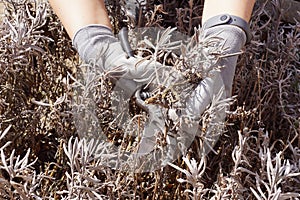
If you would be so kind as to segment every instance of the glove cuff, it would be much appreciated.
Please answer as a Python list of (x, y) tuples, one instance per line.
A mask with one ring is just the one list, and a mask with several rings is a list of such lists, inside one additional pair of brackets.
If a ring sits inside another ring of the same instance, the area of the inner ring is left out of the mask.
[(247, 38), (247, 37), (244, 31), (240, 28), (236, 26), (232, 25), (219, 25), (214, 27), (206, 28), (204, 26), (204, 34), (206, 37), (211, 35), (215, 35), (216, 37), (221, 38), (225, 42), (224, 46), (225, 53), (236, 53), (240, 51), (242, 47), (246, 44)]
[(241, 18), (237, 16), (226, 14), (221, 14), (223, 15), (219, 15), (209, 18), (203, 25), (204, 29), (206, 29), (217, 26), (222, 25), (231, 25), (236, 26), (240, 28), (245, 32), (247, 40), (246, 39), (246, 43), (248, 43), (251, 41), (252, 37), (252, 36), (248, 22)]
[(75, 46), (78, 40), (80, 40), (81, 35), (85, 33), (82, 32), (101, 32), (101, 34), (113, 36), (113, 34), (111, 28), (107, 26), (98, 24), (92, 24), (84, 26), (77, 30), (72, 39), (72, 42), (74, 46)]

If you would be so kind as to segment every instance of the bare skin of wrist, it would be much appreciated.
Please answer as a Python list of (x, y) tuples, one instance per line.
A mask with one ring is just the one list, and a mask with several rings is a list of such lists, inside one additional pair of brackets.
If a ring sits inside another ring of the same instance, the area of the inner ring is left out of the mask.
[[(70, 37), (73, 38), (76, 32), (81, 28), (88, 25), (93, 24), (99, 24), (107, 26), (111, 29), (111, 24), (105, 7), (104, 0), (49, 0), (50, 3), (53, 9), (60, 19), (62, 23), (66, 29)], [(207, 20), (212, 17), (221, 14), (229, 14), (241, 17), (248, 22), (250, 19), (255, 0), (206, 0), (204, 4), (204, 8), (202, 18), (202, 24)]]
[(104, 0), (49, 0), (50, 3), (53, 9), (58, 16), (67, 31), (68, 35), (73, 38), (76, 32), (81, 28), (90, 24), (99, 24), (107, 26), (111, 29), (111, 24), (105, 7)]
[(237, 16), (242, 18), (246, 21), (249, 22), (255, 2), (255, 0), (206, 0), (204, 4), (204, 8), (202, 18), (202, 24), (210, 18), (217, 15), (224, 14), (228, 14)]

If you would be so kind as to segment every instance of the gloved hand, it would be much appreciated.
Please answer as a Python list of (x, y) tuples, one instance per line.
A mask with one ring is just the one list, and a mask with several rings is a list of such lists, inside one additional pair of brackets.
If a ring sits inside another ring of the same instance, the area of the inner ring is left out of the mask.
[(188, 100), (187, 107), (189, 113), (196, 115), (203, 112), (207, 106), (211, 103), (213, 96), (218, 94), (222, 87), (225, 87), (225, 95), (222, 95), (222, 99), (231, 97), (231, 93), (234, 76), (238, 57), (237, 55), (246, 42), (246, 36), (243, 30), (236, 26), (232, 25), (221, 25), (207, 29), (202, 33), (206, 38), (212, 35), (219, 38), (223, 44), (223, 56), (215, 64), (212, 68), (221, 68), (218, 70), (212, 70), (203, 81), (201, 81)]
[[(179, 135), (173, 137), (169, 137), (168, 157), (163, 157), (167, 162), (176, 159), (177, 155), (184, 152), (193, 141), (197, 131), (200, 127), (199, 124), (204, 112), (208, 109), (212, 109), (209, 117), (211, 121), (206, 126), (206, 143), (204, 151), (209, 151), (211, 147), (215, 143), (217, 138), (223, 131), (226, 114), (229, 108), (229, 99), (231, 96), (232, 85), (237, 61), (237, 55), (246, 41), (246, 36), (243, 30), (236, 26), (230, 25), (222, 25), (203, 30), (197, 41), (204, 40), (212, 36), (218, 38), (223, 50), (223, 57), (213, 64), (215, 66), (209, 66), (210, 70), (207, 72), (206, 76), (191, 93), (190, 92), (185, 101), (185, 106), (179, 115), (180, 121), (178, 127)], [(155, 146), (155, 138), (154, 134), (149, 134), (143, 141), (139, 152), (144, 153)], [(154, 118), (153, 123), (159, 124), (159, 127), (163, 127), (166, 115)], [(160, 109), (159, 106), (149, 105), (144, 105), (144, 107), (149, 107), (150, 113)], [(203, 52), (199, 52), (199, 56), (206, 54)], [(151, 129), (151, 124), (148, 125)]]
[[(191, 94), (187, 100), (185, 112), (186, 115), (191, 116), (200, 117), (209, 106), (214, 109), (210, 114), (210, 122), (207, 124), (205, 138), (205, 145), (203, 151), (210, 151), (212, 147), (223, 130), (226, 114), (229, 108), (228, 98), (230, 98), (235, 71), (238, 57), (237, 55), (246, 42), (246, 33), (240, 28), (233, 25), (220, 25), (211, 28), (205, 29), (203, 33), (205, 38), (212, 36), (219, 38), (223, 44), (223, 57), (218, 60), (212, 68), (216, 68), (209, 72), (206, 78), (202, 81), (199, 84)], [(186, 134), (188, 135), (195, 134), (187, 129)], [(220, 70), (216, 70), (219, 66)]]
[[(76, 33), (73, 40), (73, 44), (83, 61), (93, 64), (101, 70), (101, 72), (108, 74), (110, 79), (115, 83), (115, 89), (120, 88), (124, 91), (127, 99), (133, 95), (140, 94), (142, 87), (151, 83), (155, 85), (157, 82), (164, 81), (164, 77), (168, 77), (170, 68), (159, 63), (153, 60), (147, 60), (143, 58), (129, 57), (123, 49), (121, 44), (118, 39), (114, 37), (110, 29), (107, 27), (99, 25), (92, 25), (82, 28)], [(165, 128), (165, 124), (163, 110), (159, 105), (147, 105), (142, 108), (148, 113), (149, 117), (145, 130), (143, 132), (140, 146), (142, 146), (133, 157), (136, 159), (144, 158), (145, 156), (153, 158), (157, 153), (153, 151), (155, 146), (156, 138), (155, 133), (164, 132)], [(138, 101), (144, 105), (146, 104), (137, 96)]]
[(165, 67), (153, 60), (146, 60), (142, 58), (130, 57), (125, 53), (118, 39), (113, 36), (112, 31), (108, 27), (100, 25), (91, 25), (82, 28), (74, 35), (73, 44), (82, 59), (87, 63), (92, 63), (101, 69), (101, 72), (106, 72), (116, 85), (116, 87), (123, 89), (128, 98), (139, 88), (153, 80), (156, 74), (160, 72)]
[[(97, 66), (102, 67), (102, 71), (109, 72), (111, 78), (115, 80), (116, 85), (122, 89), (130, 96), (143, 86), (155, 78), (157, 72), (163, 76), (166, 76), (168, 68), (154, 61), (144, 60), (142, 58), (128, 57), (122, 48), (120, 43), (112, 34), (109, 28), (97, 25), (92, 25), (83, 28), (78, 31), (73, 40), (74, 45), (81, 57), (86, 62), (94, 62)], [(168, 142), (169, 142), (167, 162), (171, 161), (176, 158), (179, 149), (186, 149), (193, 140), (199, 125), (198, 123), (203, 113), (213, 101), (221, 101), (231, 96), (231, 91), (235, 68), (237, 60), (237, 56), (231, 56), (220, 59), (215, 66), (221, 66), (221, 70), (212, 70), (208, 73), (206, 78), (200, 82), (198, 86), (190, 93), (186, 100), (186, 107), (182, 112), (180, 117), (182, 117), (181, 124), (179, 128), (182, 133), (179, 138), (173, 137), (169, 137)], [(148, 107), (147, 111), (151, 118), (148, 123), (143, 135), (138, 153), (139, 155), (151, 154), (156, 142), (155, 132), (159, 131), (165, 134), (165, 114), (162, 108), (157, 105), (147, 105), (143, 104), (143, 106)], [(221, 25), (204, 30), (205, 38), (211, 35), (215, 35), (224, 41), (224, 49), (226, 54), (238, 53), (246, 40), (246, 36), (242, 29), (231, 25)], [(215, 113), (212, 124), (224, 121), (226, 114), (226, 107), (219, 107), (219, 112)], [(190, 118), (192, 121), (185, 120)], [(154, 154), (149, 156), (155, 156)]]

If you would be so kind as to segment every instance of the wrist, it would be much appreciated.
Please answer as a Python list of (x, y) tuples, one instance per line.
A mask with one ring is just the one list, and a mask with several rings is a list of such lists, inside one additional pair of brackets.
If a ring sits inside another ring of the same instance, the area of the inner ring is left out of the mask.
[(244, 19), (237, 16), (226, 14), (223, 14), (219, 15), (212, 17), (205, 21), (204, 25), (203, 23), (203, 28), (206, 29), (222, 25), (231, 25), (236, 26), (240, 28), (245, 32), (246, 38), (246, 43), (248, 43), (251, 41), (252, 37), (252, 36), (248, 22), (244, 20)]

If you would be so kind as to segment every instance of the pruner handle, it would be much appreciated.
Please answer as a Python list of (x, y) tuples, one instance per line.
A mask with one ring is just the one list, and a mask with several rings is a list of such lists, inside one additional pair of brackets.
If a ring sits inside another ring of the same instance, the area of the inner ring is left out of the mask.
[(128, 29), (127, 27), (123, 27), (123, 29), (122, 27), (119, 33), (119, 37), (121, 44), (121, 45), (123, 49), (127, 54), (130, 57), (134, 57), (134, 54), (129, 42), (128, 37)]

